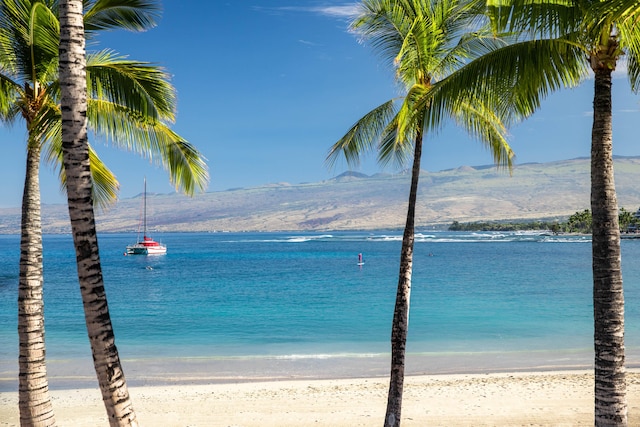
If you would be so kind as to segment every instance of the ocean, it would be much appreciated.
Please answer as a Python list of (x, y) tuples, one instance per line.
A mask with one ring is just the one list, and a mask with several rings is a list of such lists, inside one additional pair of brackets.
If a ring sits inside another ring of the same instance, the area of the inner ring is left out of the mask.
[[(388, 375), (391, 325), (398, 277), (401, 231), (298, 233), (165, 233), (152, 236), (169, 247), (166, 256), (124, 256), (125, 246), (135, 240), (135, 234), (101, 234), (99, 241), (104, 278), (117, 345), (129, 384), (196, 383), (267, 379), (383, 376)], [(407, 355), (407, 374), (424, 374), (591, 368), (593, 357), (590, 238), (583, 236), (551, 236), (539, 233), (482, 233), (418, 230), (416, 239)], [(70, 235), (45, 235), (44, 242), (46, 343), (50, 388), (94, 386), (95, 380), (77, 278), (72, 240)], [(17, 303), (19, 236), (0, 236), (0, 391), (17, 391)], [(627, 365), (640, 366), (640, 239), (622, 241), (623, 275), (625, 289)], [(358, 254), (363, 255), (364, 265), (358, 265)]]

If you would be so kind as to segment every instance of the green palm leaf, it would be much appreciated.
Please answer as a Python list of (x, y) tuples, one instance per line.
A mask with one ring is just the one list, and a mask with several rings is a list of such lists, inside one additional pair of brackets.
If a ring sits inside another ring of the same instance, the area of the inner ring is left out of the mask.
[(640, 28), (637, 23), (630, 19), (628, 20), (623, 20), (617, 24), (620, 36), (620, 44), (626, 53), (627, 71), (632, 90), (637, 93), (640, 89), (640, 66), (639, 62), (640, 58)]
[(156, 19), (159, 18), (161, 10), (159, 3), (155, 1), (135, 0), (105, 0), (89, 1), (85, 0), (85, 9), (84, 13), (85, 31), (90, 34), (95, 31), (113, 29), (125, 29), (133, 31), (140, 31), (151, 28), (156, 25)]
[(139, 113), (126, 108), (121, 105), (100, 100), (89, 100), (87, 115), (91, 128), (97, 135), (101, 135), (111, 144), (122, 149), (135, 152), (168, 169), (171, 182), (180, 190), (192, 195), (196, 190), (203, 190), (208, 180), (207, 168), (204, 159), (194, 146), (186, 141), (170, 129), (168, 125), (162, 122), (150, 119), (142, 120), (138, 118)]
[[(43, 108), (32, 123), (31, 134), (35, 135), (39, 135), (38, 141), (48, 141), (43, 145), (45, 150), (44, 155), (44, 161), (54, 168), (58, 170), (58, 175), (60, 182), (60, 187), (62, 191), (66, 191), (66, 175), (63, 167), (60, 111), (57, 104), (50, 103), (47, 108)], [(89, 146), (89, 152), (91, 167), (92, 180), (94, 184), (93, 189), (93, 196), (94, 202), (98, 208), (105, 209), (112, 204), (116, 200), (119, 187), (118, 181), (112, 171), (104, 164), (95, 151), (93, 147)]]
[(175, 117), (175, 110), (176, 98), (175, 91), (169, 82), (169, 76), (163, 68), (151, 64), (128, 60), (121, 56), (115, 55), (113, 51), (106, 50), (87, 55), (87, 65), (88, 93), (91, 98), (107, 100), (135, 110), (148, 119), (173, 121)]
[(460, 106), (454, 118), (458, 126), (466, 130), (468, 134), (476, 139), (485, 145), (492, 156), (494, 162), (497, 166), (506, 168), (511, 171), (515, 155), (510, 146), (507, 140), (508, 132), (503, 122), (490, 106), (485, 106), (479, 99), (478, 101), (465, 104)]
[(362, 154), (373, 152), (377, 147), (377, 140), (386, 130), (388, 121), (396, 114), (395, 108), (396, 100), (390, 100), (372, 110), (356, 122), (343, 137), (332, 146), (327, 157), (327, 164), (333, 165), (342, 153), (350, 166), (359, 166)]

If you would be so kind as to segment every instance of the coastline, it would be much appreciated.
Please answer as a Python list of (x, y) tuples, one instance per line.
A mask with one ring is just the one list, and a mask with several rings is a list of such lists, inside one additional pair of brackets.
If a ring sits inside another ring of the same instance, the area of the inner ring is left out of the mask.
[[(229, 383), (128, 387), (140, 425), (185, 426), (303, 427), (308, 426), (379, 426), (384, 416), (388, 378), (374, 378), (259, 381)], [(562, 426), (593, 425), (593, 372), (589, 370), (558, 370), (560, 371), (406, 376), (403, 404), (403, 426), (509, 426), (520, 425), (543, 426)], [(98, 388), (51, 390), (57, 424), (72, 427), (106, 425), (106, 417)], [(640, 370), (634, 368), (627, 371), (629, 425), (640, 425)], [(0, 396), (0, 427), (19, 426), (17, 392), (2, 392)]]
[[(132, 357), (121, 352), (122, 363), (129, 386), (137, 387), (156, 386), (184, 386), (210, 384), (233, 384), (241, 382), (278, 381), (308, 381), (336, 379), (384, 378), (388, 376), (390, 354), (384, 353), (258, 355), (248, 356), (144, 356)], [(585, 349), (562, 349), (557, 351), (525, 349), (520, 351), (448, 352), (407, 353), (405, 371), (406, 376), (477, 375), (492, 373), (506, 374), (520, 372), (577, 371), (591, 369), (593, 355)], [(82, 358), (49, 358), (47, 362), (47, 373), (50, 390), (64, 390), (90, 388), (95, 385), (95, 372), (90, 355)], [(15, 359), (0, 359), (0, 393), (18, 390), (17, 363)], [(629, 348), (626, 367), (640, 369), (640, 357), (636, 349)]]

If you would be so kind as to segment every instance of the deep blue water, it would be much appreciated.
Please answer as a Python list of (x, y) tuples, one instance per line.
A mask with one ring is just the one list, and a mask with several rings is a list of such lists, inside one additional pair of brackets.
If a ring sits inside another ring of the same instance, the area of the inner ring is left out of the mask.
[[(178, 376), (205, 371), (212, 376), (313, 375), (362, 375), (385, 372), (399, 264), (401, 232), (337, 232), (333, 233), (254, 233), (166, 234), (153, 236), (169, 246), (167, 256), (123, 256), (124, 249), (136, 236), (117, 234), (101, 235), (99, 241), (104, 278), (120, 356), (136, 375), (151, 377), (150, 369), (160, 377), (170, 371)], [(473, 370), (590, 366), (592, 356), (591, 245), (587, 237), (555, 237), (524, 233), (462, 233), (422, 231), (418, 236), (415, 251), (410, 321), (408, 370), (412, 372), (457, 372)], [(61, 377), (86, 374), (83, 366), (91, 363), (70, 235), (45, 235), (45, 315), (49, 371)], [(0, 236), (0, 389), (14, 387), (13, 375), (17, 368), (17, 297), (19, 236)], [(623, 240), (623, 275), (625, 284), (627, 361), (632, 365), (640, 361), (640, 240)], [(365, 266), (357, 266), (359, 252), (364, 256)]]

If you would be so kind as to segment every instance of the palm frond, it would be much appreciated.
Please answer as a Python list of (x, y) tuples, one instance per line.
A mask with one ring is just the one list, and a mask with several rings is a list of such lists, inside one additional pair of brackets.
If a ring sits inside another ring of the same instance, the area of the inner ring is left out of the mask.
[(0, 2), (0, 28), (9, 35), (8, 42), (15, 48), (18, 43), (25, 43), (30, 37), (30, 32), (29, 25), (31, 14), (32, 2), (23, 0), (16, 1), (6, 1)]
[(57, 17), (53, 15), (47, 6), (48, 2), (35, 2), (23, 0), (0, 2), (0, 25), (2, 33), (2, 50), (5, 55), (2, 61), (4, 65), (15, 77), (25, 81), (34, 82), (42, 64), (47, 64), (52, 61), (57, 61), (58, 52), (57, 48), (58, 42)]
[[(92, 181), (92, 192), (94, 203), (100, 210), (105, 210), (116, 202), (119, 189), (119, 183), (115, 175), (99, 157), (91, 144), (89, 144), (89, 156)], [(61, 173), (65, 178), (62, 182), (66, 185), (66, 173)]]
[(398, 115), (397, 128), (398, 133), (392, 150), (392, 141), (387, 141), (388, 145), (387, 151), (401, 150), (405, 157), (411, 154), (410, 145), (416, 129), (424, 129), (425, 134), (436, 132), (451, 118), (473, 138), (483, 143), (490, 151), (497, 166), (511, 169), (514, 154), (507, 141), (508, 132), (502, 116), (496, 112), (495, 99), (474, 97), (474, 92), (465, 93), (460, 97), (450, 97), (451, 93), (440, 93), (438, 85), (431, 87), (416, 85), (410, 90)]
[(2, 12), (3, 6), (0, 6), (0, 74), (14, 76), (18, 74), (17, 65), (17, 59), (15, 46), (13, 40), (11, 29), (6, 22), (6, 18)]
[(631, 88), (634, 93), (638, 93), (640, 90), (640, 58), (638, 57), (638, 53), (634, 52), (627, 57), (627, 69), (628, 77), (630, 82)]
[[(413, 143), (417, 130), (424, 130), (426, 126), (424, 119), (424, 111), (430, 108), (429, 93), (431, 89), (431, 85), (414, 84), (410, 89), (405, 97), (397, 115), (396, 134), (396, 140), (395, 144), (398, 146), (397, 150), (403, 150), (400, 147), (408, 143)], [(437, 130), (440, 124), (435, 124), (428, 130)]]
[(42, 58), (34, 62), (34, 66), (42, 63), (43, 66), (48, 67), (50, 62), (58, 63), (58, 50), (60, 34), (60, 30), (58, 16), (53, 13), (52, 10), (43, 3), (38, 2), (34, 2), (31, 12), (30, 23), (30, 44), (32, 48), (39, 51), (35, 54)]
[(397, 114), (389, 123), (383, 132), (378, 145), (378, 162), (384, 167), (391, 164), (397, 169), (404, 169), (413, 157), (414, 147), (414, 138), (415, 132), (411, 132), (411, 134), (400, 137), (398, 131), (400, 117)]
[(584, 24), (584, 11), (579, 7), (581, 3), (573, 0), (487, 0), (487, 13), (495, 33), (513, 32), (522, 34), (526, 38), (530, 39), (545, 38), (556, 38), (568, 33), (576, 33)]
[(0, 70), (0, 121), (4, 121), (11, 122), (19, 110), (16, 108), (18, 103), (22, 89), (18, 84)]
[(590, 6), (592, 16), (609, 19), (617, 24), (625, 24), (630, 26), (637, 25), (640, 12), (640, 3), (636, 0), (609, 0), (605, 1), (594, 2)]
[(161, 13), (161, 7), (160, 2), (151, 0), (98, 0), (93, 2), (87, 2), (84, 13), (85, 30), (90, 34), (95, 31), (111, 29), (124, 29), (134, 31), (142, 31), (154, 27)]
[(430, 107), (427, 123), (439, 123), (445, 111), (455, 111), (457, 104), (469, 102), (474, 98), (480, 99), (484, 104), (493, 108), (507, 126), (533, 114), (542, 101), (549, 93), (562, 87), (571, 87), (576, 86), (587, 77), (589, 70), (584, 51), (578, 45), (562, 39), (546, 40), (525, 41), (508, 45), (486, 54), (472, 61), (442, 80), (434, 84), (430, 92)]
[(466, 32), (460, 36), (457, 43), (448, 49), (443, 56), (438, 69), (443, 71), (437, 74), (440, 80), (456, 71), (466, 64), (475, 59), (484, 55), (492, 52), (514, 42), (510, 36), (506, 34), (499, 37), (495, 37), (490, 28), (486, 25), (471, 32)]
[[(640, 28), (637, 23), (630, 20), (625, 20), (617, 25), (621, 47), (626, 53), (627, 68), (628, 76), (632, 89), (636, 94), (640, 89)], [(636, 20), (640, 20), (640, 12), (637, 13)]]
[(511, 171), (515, 155), (507, 141), (508, 132), (500, 117), (497, 116), (491, 107), (484, 105), (479, 101), (469, 103), (464, 103), (458, 106), (454, 119), (459, 127), (464, 129), (473, 138), (484, 144), (492, 155), (495, 166), (506, 168)]
[(62, 127), (60, 110), (58, 104), (49, 103), (42, 108), (34, 119), (29, 130), (30, 135), (38, 139), (43, 148), (43, 161), (49, 164), (53, 167), (60, 167), (56, 164), (62, 161), (62, 148), (61, 131)]
[[(144, 129), (136, 129), (137, 132), (129, 132), (130, 137), (138, 139), (129, 148), (136, 151), (144, 157), (148, 157), (168, 170), (170, 179), (176, 189), (190, 195), (205, 188), (208, 181), (208, 172), (204, 157), (199, 153), (195, 147), (187, 142), (165, 125), (157, 124), (152, 127)], [(49, 109), (39, 122), (39, 130), (47, 142), (45, 154), (47, 162), (58, 169), (63, 190), (66, 182), (62, 160), (61, 123), (59, 119), (59, 112), (54, 109)], [(116, 177), (97, 155), (90, 146), (90, 156), (92, 177), (94, 186), (93, 190), (94, 200), (98, 207), (105, 208), (115, 200), (119, 186)], [(91, 118), (89, 123), (96, 123)]]
[(353, 166), (359, 166), (361, 155), (374, 151), (377, 147), (378, 140), (381, 134), (385, 131), (386, 127), (390, 120), (395, 114), (395, 105), (398, 100), (392, 99), (377, 107), (372, 110), (356, 122), (343, 137), (338, 140), (331, 148), (329, 153), (326, 158), (326, 162), (329, 166), (333, 166), (341, 154), (343, 154), (348, 165)]
[(159, 140), (159, 145), (162, 150), (161, 156), (164, 166), (168, 169), (170, 179), (175, 188), (189, 195), (193, 195), (197, 191), (204, 191), (209, 180), (208, 169), (205, 162), (206, 160), (198, 151), (194, 146), (182, 138), (165, 125), (153, 127), (153, 132), (148, 133)]
[(204, 157), (200, 154), (196, 148), (174, 132), (165, 123), (140, 116), (138, 112), (130, 110), (121, 105), (102, 100), (90, 99), (88, 103), (87, 115), (90, 128), (98, 135), (104, 138), (110, 143), (119, 148), (134, 152), (162, 166), (169, 171), (170, 179), (176, 188), (188, 194), (192, 194), (197, 190), (201, 190), (205, 188), (208, 182), (208, 172)]
[(60, 96), (59, 83), (58, 75), (59, 69), (57, 61), (53, 61), (48, 64), (48, 67), (42, 66), (40, 69), (40, 73), (38, 79), (41, 89), (45, 91), (46, 95), (59, 102)]
[(364, 43), (371, 42), (372, 48), (379, 54), (385, 65), (393, 66), (394, 60), (397, 54), (401, 49), (404, 42), (403, 33), (407, 32), (403, 28), (411, 25), (411, 21), (398, 12), (398, 6), (387, 0), (363, 0), (359, 6), (359, 14), (350, 24), (350, 30), (359, 36), (360, 40)]
[[(397, 66), (397, 78), (409, 87), (416, 83), (420, 84), (431, 81), (433, 75), (437, 73), (437, 65), (442, 55), (439, 48), (446, 43), (446, 34), (441, 15), (447, 12), (437, 13), (427, 7), (422, 13), (418, 13), (411, 21), (407, 29), (401, 29), (404, 42), (395, 59)], [(443, 4), (450, 4), (446, 0)]]
[(110, 49), (87, 55), (87, 66), (88, 94), (90, 98), (103, 99), (124, 106), (134, 111), (138, 111), (141, 115), (156, 120), (174, 121), (175, 117), (176, 93), (169, 81), (169, 76), (163, 68), (152, 64), (129, 60), (114, 54)]
[[(62, 145), (60, 111), (57, 104), (49, 103), (36, 117), (32, 125), (30, 134), (39, 139), (43, 148), (43, 161), (58, 171), (61, 191), (66, 193), (66, 176), (62, 160), (63, 154)], [(95, 205), (101, 209), (105, 209), (116, 201), (119, 184), (114, 174), (101, 160), (91, 145), (89, 145), (89, 152), (93, 187), (92, 192)]]

